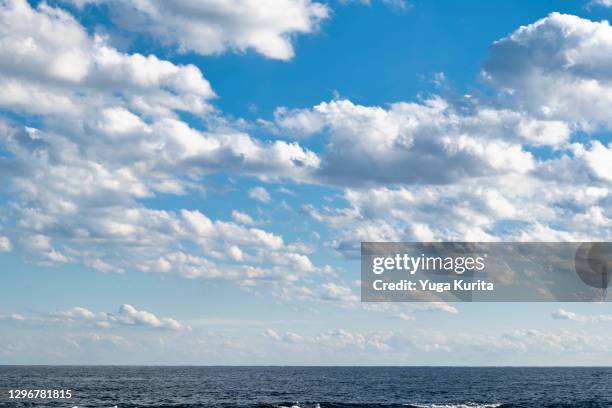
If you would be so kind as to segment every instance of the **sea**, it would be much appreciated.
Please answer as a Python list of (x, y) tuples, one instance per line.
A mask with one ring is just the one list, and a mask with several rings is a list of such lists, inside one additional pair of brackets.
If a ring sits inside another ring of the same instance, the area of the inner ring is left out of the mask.
[[(0, 366), (0, 407), (137, 408), (161, 407), (186, 408), (208, 407), (307, 408), (413, 408), (529, 408), (612, 407), (612, 368), (529, 368), (507, 367), (484, 368), (468, 367), (193, 367), (87, 366)], [(63, 400), (35, 399), (9, 399), (9, 389), (71, 389), (72, 398)]]

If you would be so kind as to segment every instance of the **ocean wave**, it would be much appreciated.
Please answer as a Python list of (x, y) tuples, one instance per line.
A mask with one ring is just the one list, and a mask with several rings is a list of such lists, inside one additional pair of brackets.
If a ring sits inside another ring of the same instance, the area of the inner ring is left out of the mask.
[(279, 405), (278, 408), (321, 408), (320, 404), (317, 403), (313, 405), (311, 404), (312, 405), (305, 404), (307, 405), (300, 405), (297, 403), (293, 404), (291, 406)]
[(405, 403), (401, 404), (395, 403), (346, 403), (322, 402), (320, 403), (287, 403), (269, 406), (269, 408), (503, 408), (506, 406), (501, 403), (477, 403), (473, 402), (451, 403), (432, 403), (428, 404), (418, 403)]
[(410, 408), (498, 408), (502, 407), (502, 403), (478, 403), (466, 402), (468, 403), (448, 404), (449, 403), (439, 404), (406, 404), (405, 407)]

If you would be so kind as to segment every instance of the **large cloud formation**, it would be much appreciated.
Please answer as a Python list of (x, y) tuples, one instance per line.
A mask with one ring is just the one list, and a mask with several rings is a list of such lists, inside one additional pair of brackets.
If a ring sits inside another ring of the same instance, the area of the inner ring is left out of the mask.
[[(1, 249), (6, 251), (17, 245), (37, 261), (48, 264), (79, 263), (105, 272), (137, 269), (147, 272), (174, 273), (184, 276), (252, 280), (262, 278), (294, 279), (300, 274), (327, 271), (312, 264), (301, 246), (285, 242), (280, 235), (230, 221), (212, 220), (197, 210), (162, 210), (146, 207), (141, 200), (163, 194), (180, 195), (200, 189), (199, 177), (220, 171), (260, 177), (267, 180), (284, 177), (303, 179), (309, 168), (318, 166), (318, 157), (295, 143), (259, 141), (225, 123), (208, 101), (216, 95), (198, 68), (192, 65), (177, 65), (151, 55), (125, 54), (110, 46), (104, 38), (92, 36), (67, 12), (42, 3), (34, 9), (25, 0), (11, 0), (0, 3), (0, 78), (4, 85), (0, 91), (0, 107), (21, 116), (23, 122), (0, 117), (0, 173), (8, 182), (1, 187), (12, 198), (6, 209)], [(212, 122), (206, 130), (196, 130), (180, 119), (180, 111), (196, 114)], [(287, 259), (298, 259), (296, 267), (286, 272)]]
[(329, 135), (329, 142), (321, 158), (321, 164), (315, 173), (323, 182), (342, 185), (393, 184), (436, 184), (451, 183), (464, 178), (513, 173), (527, 173), (535, 167), (533, 155), (525, 150), (523, 146), (557, 146), (567, 141), (569, 134), (568, 126), (558, 121), (538, 121), (512, 111), (489, 108), (470, 104), (467, 113), (459, 110), (440, 97), (436, 97), (421, 103), (396, 103), (387, 108), (357, 105), (348, 100), (336, 100), (322, 103), (310, 109), (285, 110), (281, 108), (276, 111), (277, 132), (304, 137), (314, 133), (323, 132)]
[(608, 48), (612, 42), (612, 30), (607, 22), (598, 23), (576, 17), (554, 13), (494, 43), (482, 73), (499, 93), (491, 102), (470, 97), (452, 103), (437, 96), (418, 103), (395, 103), (385, 107), (358, 105), (348, 100), (335, 100), (304, 109), (278, 108), (273, 122), (262, 122), (275, 133), (300, 140), (310, 137), (324, 138), (325, 144), (314, 178), (324, 183), (345, 187), (344, 197), (347, 207), (332, 206), (320, 208), (306, 205), (305, 209), (314, 219), (338, 231), (334, 246), (346, 254), (355, 254), (360, 240), (400, 241), (405, 240), (607, 240), (612, 234), (611, 195), (612, 145), (592, 136), (594, 131), (610, 129), (610, 85)]
[[(342, 202), (325, 207), (304, 202), (303, 211), (333, 231), (332, 247), (352, 255), (359, 240), (567, 240), (608, 239), (612, 233), (610, 195), (612, 147), (601, 140), (576, 140), (576, 133), (610, 128), (607, 103), (610, 83), (607, 50), (612, 41), (610, 25), (554, 13), (495, 42), (482, 72), (499, 94), (491, 101), (471, 97), (451, 101), (435, 95), (417, 102), (400, 102), (385, 106), (364, 106), (343, 98), (321, 103), (309, 108), (279, 108), (271, 120), (260, 120), (259, 125), (276, 136), (263, 141), (250, 135), (214, 107), (214, 90), (197, 66), (176, 64), (153, 56), (120, 52), (102, 36), (90, 35), (68, 12), (42, 3), (34, 9), (24, 0), (0, 2), (0, 77), (5, 85), (0, 90), (0, 106), (12, 114), (0, 120), (0, 172), (9, 182), (1, 187), (10, 197), (2, 223), (0, 251), (18, 248), (43, 264), (78, 263), (106, 272), (132, 269), (185, 276), (237, 280), (249, 285), (262, 280), (282, 281), (281, 289), (312, 273), (330, 273), (330, 268), (312, 263), (307, 246), (255, 225), (249, 214), (234, 214), (234, 220), (213, 219), (196, 209), (161, 210), (143, 205), (145, 198), (191, 194), (203, 188), (202, 177), (212, 172), (251, 177), (270, 184), (285, 181), (331, 186), (343, 190)], [(352, 293), (328, 284), (311, 290), (304, 298), (353, 299)], [(260, 24), (259, 15), (222, 7), (215, 24), (234, 24), (234, 17), (224, 17), (226, 12), (254, 19), (245, 29)], [(164, 11), (168, 4), (150, 1), (139, 3), (140, 11), (169, 17), (188, 8)], [(182, 2), (175, 7), (202, 7), (189, 15), (208, 21), (213, 2), (196, 3)], [(254, 185), (249, 196), (269, 206), (272, 189)], [(307, 138), (322, 138), (321, 148), (311, 151), (300, 144)], [(197, 115), (203, 126), (193, 127), (182, 118), (184, 112)], [(167, 35), (173, 31), (153, 18), (148, 26)], [(316, 3), (301, 0), (286, 7), (317, 8)], [(285, 58), (291, 55), (260, 48), (271, 57)], [(239, 45), (228, 40), (229, 47), (257, 47), (251, 43)], [(184, 41), (179, 29), (171, 43)], [(250, 31), (244, 35), (252, 40), (258, 36)]]
[(212, 89), (197, 67), (191, 65), (179, 66), (151, 55), (123, 54), (107, 44), (103, 38), (89, 36), (81, 25), (67, 12), (41, 3), (35, 10), (24, 0), (11, 0), (0, 3), (0, 73), (3, 85), (0, 95), (0, 105), (12, 110), (43, 114), (58, 113), (74, 115), (84, 114), (86, 109), (99, 108), (101, 104), (112, 102), (112, 98), (122, 98), (140, 112), (153, 113), (168, 113), (175, 109), (201, 114), (207, 107), (206, 100), (214, 96)]

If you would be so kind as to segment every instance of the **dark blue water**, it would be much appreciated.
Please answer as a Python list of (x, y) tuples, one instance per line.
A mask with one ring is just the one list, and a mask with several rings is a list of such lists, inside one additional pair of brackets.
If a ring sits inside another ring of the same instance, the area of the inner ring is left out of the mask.
[[(526, 408), (555, 407), (612, 407), (612, 368), (441, 368), (423, 367), (409, 368), (361, 367), (22, 367), (0, 366), (0, 407), (115, 407), (121, 408), (150, 407), (319, 407), (323, 408), (396, 407), (522, 407)], [(26, 401), (8, 400), (6, 391), (10, 388), (56, 389), (70, 388), (75, 396), (69, 401), (48, 400)]]

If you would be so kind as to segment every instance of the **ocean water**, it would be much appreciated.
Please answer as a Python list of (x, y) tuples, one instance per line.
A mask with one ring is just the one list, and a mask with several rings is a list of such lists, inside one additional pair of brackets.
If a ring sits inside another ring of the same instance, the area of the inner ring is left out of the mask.
[[(187, 408), (206, 407), (249, 407), (376, 408), (415, 407), (442, 408), (507, 408), (514, 407), (529, 408), (612, 407), (612, 368), (482, 368), (382, 367), (48, 367), (0, 366), (0, 407), (94, 407), (98, 408), (175, 407)], [(44, 389), (71, 389), (74, 395), (71, 400), (8, 400), (6, 390), (15, 388)]]

